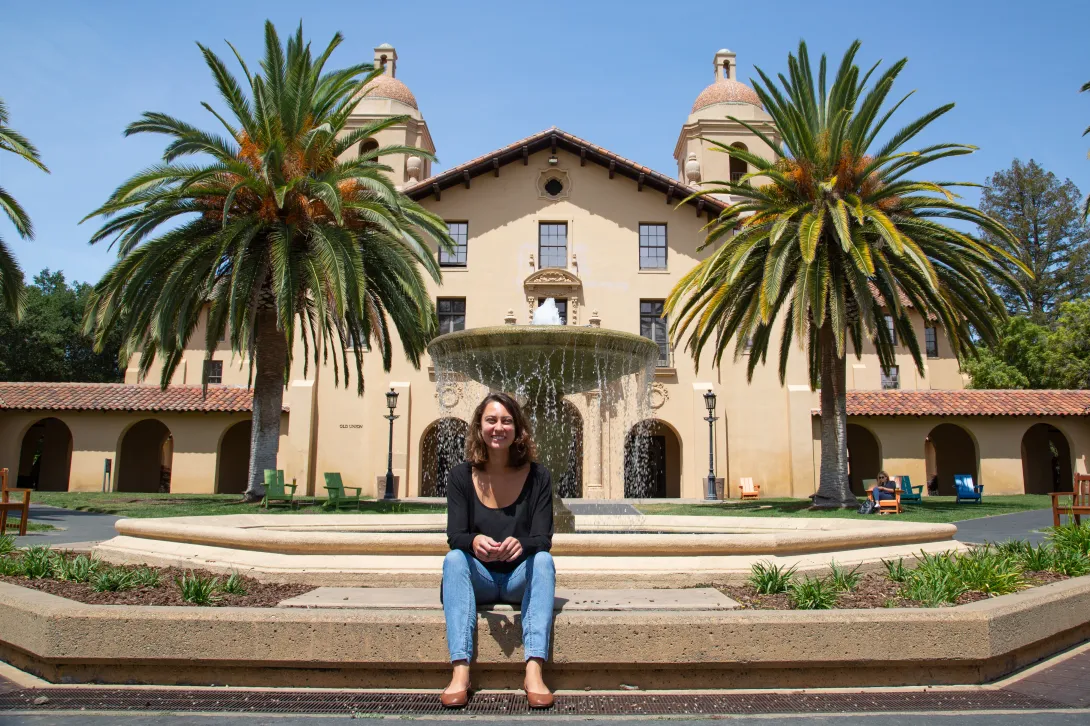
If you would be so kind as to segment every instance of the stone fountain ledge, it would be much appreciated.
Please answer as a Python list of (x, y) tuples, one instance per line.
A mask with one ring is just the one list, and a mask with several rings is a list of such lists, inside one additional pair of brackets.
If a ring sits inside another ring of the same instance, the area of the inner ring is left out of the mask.
[[(616, 689), (625, 683), (645, 689), (766, 688), (905, 686), (988, 683), (1090, 637), (1090, 577), (1083, 577), (951, 608), (818, 611), (756, 611), (732, 610), (562, 611), (556, 615), (553, 648), (548, 669), (550, 686), (561, 689)], [(162, 607), (89, 605), (0, 582), (0, 659), (54, 683), (111, 683), (354, 688), (439, 688), (449, 679), (443, 615), (440, 610)], [(522, 653), (517, 613), (491, 611), (480, 614), (474, 683), (480, 688), (516, 688), (521, 680)], [(878, 622), (896, 623), (877, 638), (859, 637)]]
[[(639, 522), (600, 516), (576, 517), (579, 527), (698, 532), (694, 534), (628, 534), (584, 533), (554, 535), (553, 553), (556, 557), (558, 582), (563, 587), (598, 588), (652, 587), (678, 588), (710, 583), (727, 584), (745, 581), (753, 564), (763, 561), (814, 573), (826, 572), (832, 562), (866, 571), (883, 568), (881, 560), (965, 548), (952, 539), (956, 526), (865, 520), (643, 516)], [(448, 550), (444, 533), (432, 531), (445, 525), (445, 515), (246, 515), (121, 520), (115, 524), (120, 536), (95, 546), (94, 554), (115, 564), (143, 564), (202, 568), (224, 573), (236, 570), (259, 580), (327, 585), (364, 585), (374, 587), (434, 587), (440, 582), (443, 557)], [(381, 529), (419, 530), (392, 533)], [(332, 528), (349, 528), (354, 531), (328, 531)]]

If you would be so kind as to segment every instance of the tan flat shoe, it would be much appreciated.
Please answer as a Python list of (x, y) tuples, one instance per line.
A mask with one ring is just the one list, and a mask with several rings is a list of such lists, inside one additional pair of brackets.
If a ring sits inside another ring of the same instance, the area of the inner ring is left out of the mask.
[(467, 706), (469, 694), (468, 690), (464, 690), (448, 693), (444, 691), (440, 695), (441, 705), (446, 708), (459, 708)]
[(554, 697), (552, 693), (537, 693), (529, 691), (524, 682), (524, 687), (530, 708), (535, 709), (544, 709), (551, 708), (554, 704)]

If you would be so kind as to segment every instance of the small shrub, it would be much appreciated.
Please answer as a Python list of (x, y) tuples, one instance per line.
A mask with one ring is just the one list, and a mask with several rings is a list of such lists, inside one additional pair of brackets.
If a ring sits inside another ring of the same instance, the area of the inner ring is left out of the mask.
[(62, 557), (57, 560), (55, 571), (55, 575), (58, 579), (81, 583), (89, 582), (100, 571), (101, 561), (96, 558), (81, 555), (71, 559)]
[(998, 552), (989, 546), (975, 548), (954, 558), (953, 563), (956, 576), (967, 590), (985, 593), (989, 595), (1000, 595), (1012, 593), (1024, 588), (1026, 584), (1021, 569), (1021, 562)]
[(216, 602), (220, 599), (215, 593), (219, 585), (219, 578), (205, 576), (189, 571), (174, 579), (181, 592), (184, 601), (199, 605), (208, 605)]
[(21, 558), (13, 556), (0, 556), (0, 575), (9, 576), (23, 575)]
[(933, 555), (921, 552), (921, 557), (917, 557), (917, 565), (915, 569), (907, 570), (902, 584), (901, 592), (904, 597), (921, 602), (932, 607), (955, 602), (960, 595), (965, 592), (965, 586), (956, 575), (953, 553), (944, 552)]
[(748, 580), (750, 584), (754, 586), (758, 594), (775, 594), (787, 592), (791, 585), (795, 574), (795, 566), (788, 568), (763, 562), (758, 562), (751, 567), (751, 574)]
[(1054, 553), (1053, 560), (1048, 569), (1053, 572), (1071, 577), (1081, 576), (1090, 573), (1090, 556), (1080, 552), (1069, 550), (1059, 550)]
[(31, 579), (41, 579), (53, 576), (56, 561), (55, 553), (47, 546), (35, 546), (28, 549), (21, 558), (21, 575)]
[(883, 559), (882, 561), (887, 571), (887, 575), (890, 580), (897, 583), (904, 583), (909, 575), (909, 570), (904, 564), (903, 558), (899, 558), (895, 561), (887, 561)]
[(119, 592), (129, 590), (136, 586), (135, 580), (132, 572), (121, 568), (108, 568), (95, 575), (91, 583), (93, 589), (97, 592)]
[(830, 583), (837, 592), (849, 592), (854, 590), (858, 585), (862, 577), (858, 572), (859, 566), (849, 571), (842, 568), (834, 561), (831, 564)]
[(134, 585), (138, 587), (155, 588), (160, 585), (160, 575), (158, 571), (147, 567), (140, 567), (133, 571), (132, 574)]
[(6, 534), (0, 534), (0, 555), (5, 555), (15, 551), (15, 544), (14, 537)]
[(836, 605), (837, 592), (830, 581), (822, 578), (803, 577), (803, 579), (792, 584), (788, 591), (789, 598), (793, 608), (803, 610), (830, 609)]
[(1037, 546), (1027, 545), (1019, 558), (1023, 568), (1029, 571), (1046, 571), (1051, 570), (1056, 560), (1056, 553), (1051, 545), (1041, 544)]
[(246, 586), (238, 572), (233, 572), (224, 583), (220, 589), (220, 591), (226, 594), (237, 595), (245, 595), (247, 591)]
[(882, 608), (895, 608), (899, 606), (896, 600), (891, 598), (886, 598), (883, 602)]
[(1072, 521), (1066, 525), (1051, 528), (1047, 536), (1058, 550), (1075, 551), (1084, 554), (1090, 554), (1090, 524), (1077, 525)]
[(1006, 556), (1017, 558), (1021, 558), (1032, 546), (1027, 542), (1020, 540), (1009, 540), (994, 545), (995, 549), (1000, 553)]

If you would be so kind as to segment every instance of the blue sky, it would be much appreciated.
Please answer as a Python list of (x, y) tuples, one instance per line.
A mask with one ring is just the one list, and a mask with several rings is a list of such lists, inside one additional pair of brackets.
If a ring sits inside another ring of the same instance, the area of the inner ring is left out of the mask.
[(1031, 158), (1090, 193), (1090, 138), (1080, 134), (1090, 122), (1090, 95), (1077, 90), (1090, 76), (1090, 45), (1085, 40), (1090, 4), (1081, 2), (972, 2), (960, 0), (914, 6), (885, 2), (820, 2), (706, 3), (618, 2), (350, 2), (298, 3), (189, 0), (183, 3), (143, 2), (75, 2), (13, 3), (3, 10), (0, 31), (0, 95), (8, 102), (12, 126), (32, 138), (53, 174), (46, 175), (5, 154), (0, 159), (0, 182), (29, 210), (38, 233), (35, 242), (19, 240), (5, 218), (0, 230), (30, 278), (42, 268), (63, 269), (71, 280), (96, 281), (115, 258), (105, 244), (87, 245), (95, 222), (77, 224), (127, 176), (157, 160), (165, 143), (153, 135), (124, 139), (121, 130), (146, 110), (163, 111), (212, 129), (218, 126), (199, 103), (218, 99), (195, 43), (200, 41), (229, 58), (228, 39), (255, 65), (260, 53), (263, 21), (268, 17), (286, 34), (302, 19), (307, 36), (320, 47), (339, 29), (347, 38), (332, 61), (338, 66), (371, 59), (373, 47), (385, 41), (396, 46), (399, 56), (398, 76), (414, 91), (435, 140), (442, 169), (554, 125), (663, 172), (676, 173), (671, 151), (694, 98), (712, 79), (712, 55), (724, 45), (737, 52), (742, 81), (754, 76), (753, 65), (779, 73), (800, 39), (837, 61), (851, 39), (862, 39), (861, 62), (910, 58), (894, 90), (918, 92), (899, 114), (901, 123), (950, 100), (958, 107), (937, 122), (920, 142), (955, 141), (979, 145), (979, 153), (936, 166), (931, 178), (981, 181), (1016, 158)]

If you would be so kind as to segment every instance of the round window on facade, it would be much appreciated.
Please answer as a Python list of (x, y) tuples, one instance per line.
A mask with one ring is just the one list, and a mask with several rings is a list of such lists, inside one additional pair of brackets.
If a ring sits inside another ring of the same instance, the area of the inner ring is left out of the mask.
[(563, 183), (559, 180), (554, 178), (549, 180), (544, 184), (544, 189), (547, 194), (554, 197), (559, 195), (563, 191), (564, 187)]

